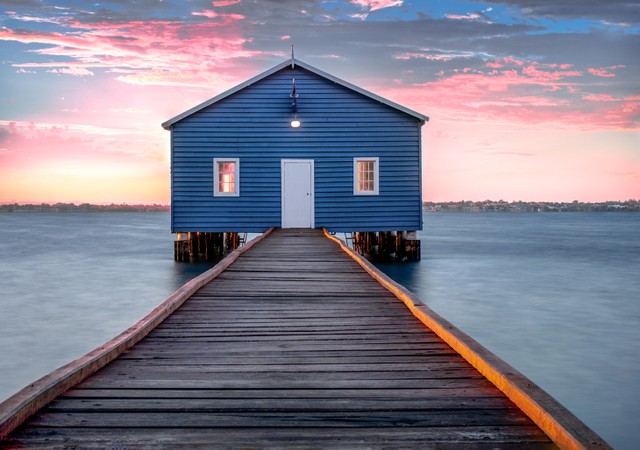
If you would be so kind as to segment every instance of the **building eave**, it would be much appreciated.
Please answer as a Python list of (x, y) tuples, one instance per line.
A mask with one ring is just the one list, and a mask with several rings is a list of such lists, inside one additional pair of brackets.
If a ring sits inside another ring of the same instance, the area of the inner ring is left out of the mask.
[(403, 112), (420, 120), (422, 124), (429, 121), (429, 117), (378, 95), (364, 89), (314, 67), (296, 59), (295, 64), (307, 70), (354, 91), (388, 106)]
[(289, 66), (294, 67), (297, 65), (308, 71), (331, 81), (395, 109), (405, 113), (419, 120), (421, 125), (430, 120), (429, 117), (412, 110), (366, 90), (325, 72), (299, 60), (292, 58), (281, 63), (264, 72), (188, 110), (162, 123), (163, 128), (169, 130), (171, 126), (187, 117), (232, 95), (273, 74)]

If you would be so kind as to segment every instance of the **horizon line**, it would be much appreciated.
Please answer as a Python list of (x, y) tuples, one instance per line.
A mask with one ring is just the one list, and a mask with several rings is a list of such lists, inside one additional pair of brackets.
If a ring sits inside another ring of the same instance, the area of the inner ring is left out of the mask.
[[(83, 205), (98, 206), (153, 206), (170, 207), (172, 203), (128, 202), (98, 202), (94, 203), (90, 202), (42, 201), (0, 201), (0, 205), (36, 206), (45, 205), (51, 206), (58, 205), (68, 205), (79, 206)], [(611, 203), (640, 202), (640, 199), (630, 198), (626, 200), (615, 199), (596, 201), (586, 201), (574, 199), (570, 201), (562, 200), (514, 200), (508, 201), (503, 199), (495, 200), (490, 199), (476, 200), (423, 200), (422, 203), (485, 203), (489, 202), (494, 203), (578, 203), (588, 204)]]

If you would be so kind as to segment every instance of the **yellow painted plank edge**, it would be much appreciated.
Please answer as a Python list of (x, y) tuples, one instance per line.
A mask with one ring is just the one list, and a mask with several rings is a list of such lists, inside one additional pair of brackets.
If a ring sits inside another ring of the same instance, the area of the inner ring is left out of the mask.
[(211, 269), (187, 282), (155, 308), (145, 317), (116, 337), (79, 358), (59, 368), (22, 389), (0, 404), (0, 439), (4, 438), (28, 418), (58, 396), (79, 383), (126, 351), (146, 336), (157, 326), (177, 309), (200, 288), (218, 276), (240, 256), (269, 235), (273, 231), (272, 227), (266, 232), (233, 251)]
[(604, 440), (550, 395), (514, 368), (495, 355), (467, 334), (463, 332), (427, 306), (413, 293), (387, 276), (367, 260), (347, 246), (344, 242), (324, 229), (325, 236), (339, 244), (342, 249), (357, 262), (374, 278), (404, 303), (419, 320), (434, 332), (498, 388), (514, 403), (555, 443), (562, 449), (607, 449), (611, 448)]

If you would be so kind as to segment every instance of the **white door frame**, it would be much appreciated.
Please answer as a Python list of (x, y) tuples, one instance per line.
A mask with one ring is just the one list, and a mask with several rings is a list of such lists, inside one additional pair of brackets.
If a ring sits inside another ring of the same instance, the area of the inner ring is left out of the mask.
[(282, 159), (281, 162), (281, 224), (282, 228), (287, 228), (285, 221), (286, 214), (285, 207), (285, 165), (289, 163), (308, 164), (310, 168), (310, 184), (309, 188), (310, 192), (308, 194), (310, 205), (310, 228), (315, 228), (315, 210), (314, 187), (314, 180), (315, 176), (314, 167), (314, 159)]

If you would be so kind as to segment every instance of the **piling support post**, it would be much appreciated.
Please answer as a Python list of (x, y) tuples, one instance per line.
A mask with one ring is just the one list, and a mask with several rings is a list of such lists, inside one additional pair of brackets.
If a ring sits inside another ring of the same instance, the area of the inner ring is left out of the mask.
[(417, 237), (417, 232), (413, 231), (403, 231), (398, 233), (398, 251), (399, 261), (405, 261), (409, 262), (418, 261), (421, 259), (421, 241)]
[(229, 232), (225, 233), (225, 250), (228, 252), (232, 251), (239, 247), (239, 236), (237, 232)]
[(174, 242), (174, 260), (178, 262), (187, 262), (191, 259), (192, 247), (191, 249), (193, 243), (190, 234), (192, 233), (177, 232), (177, 238)]

